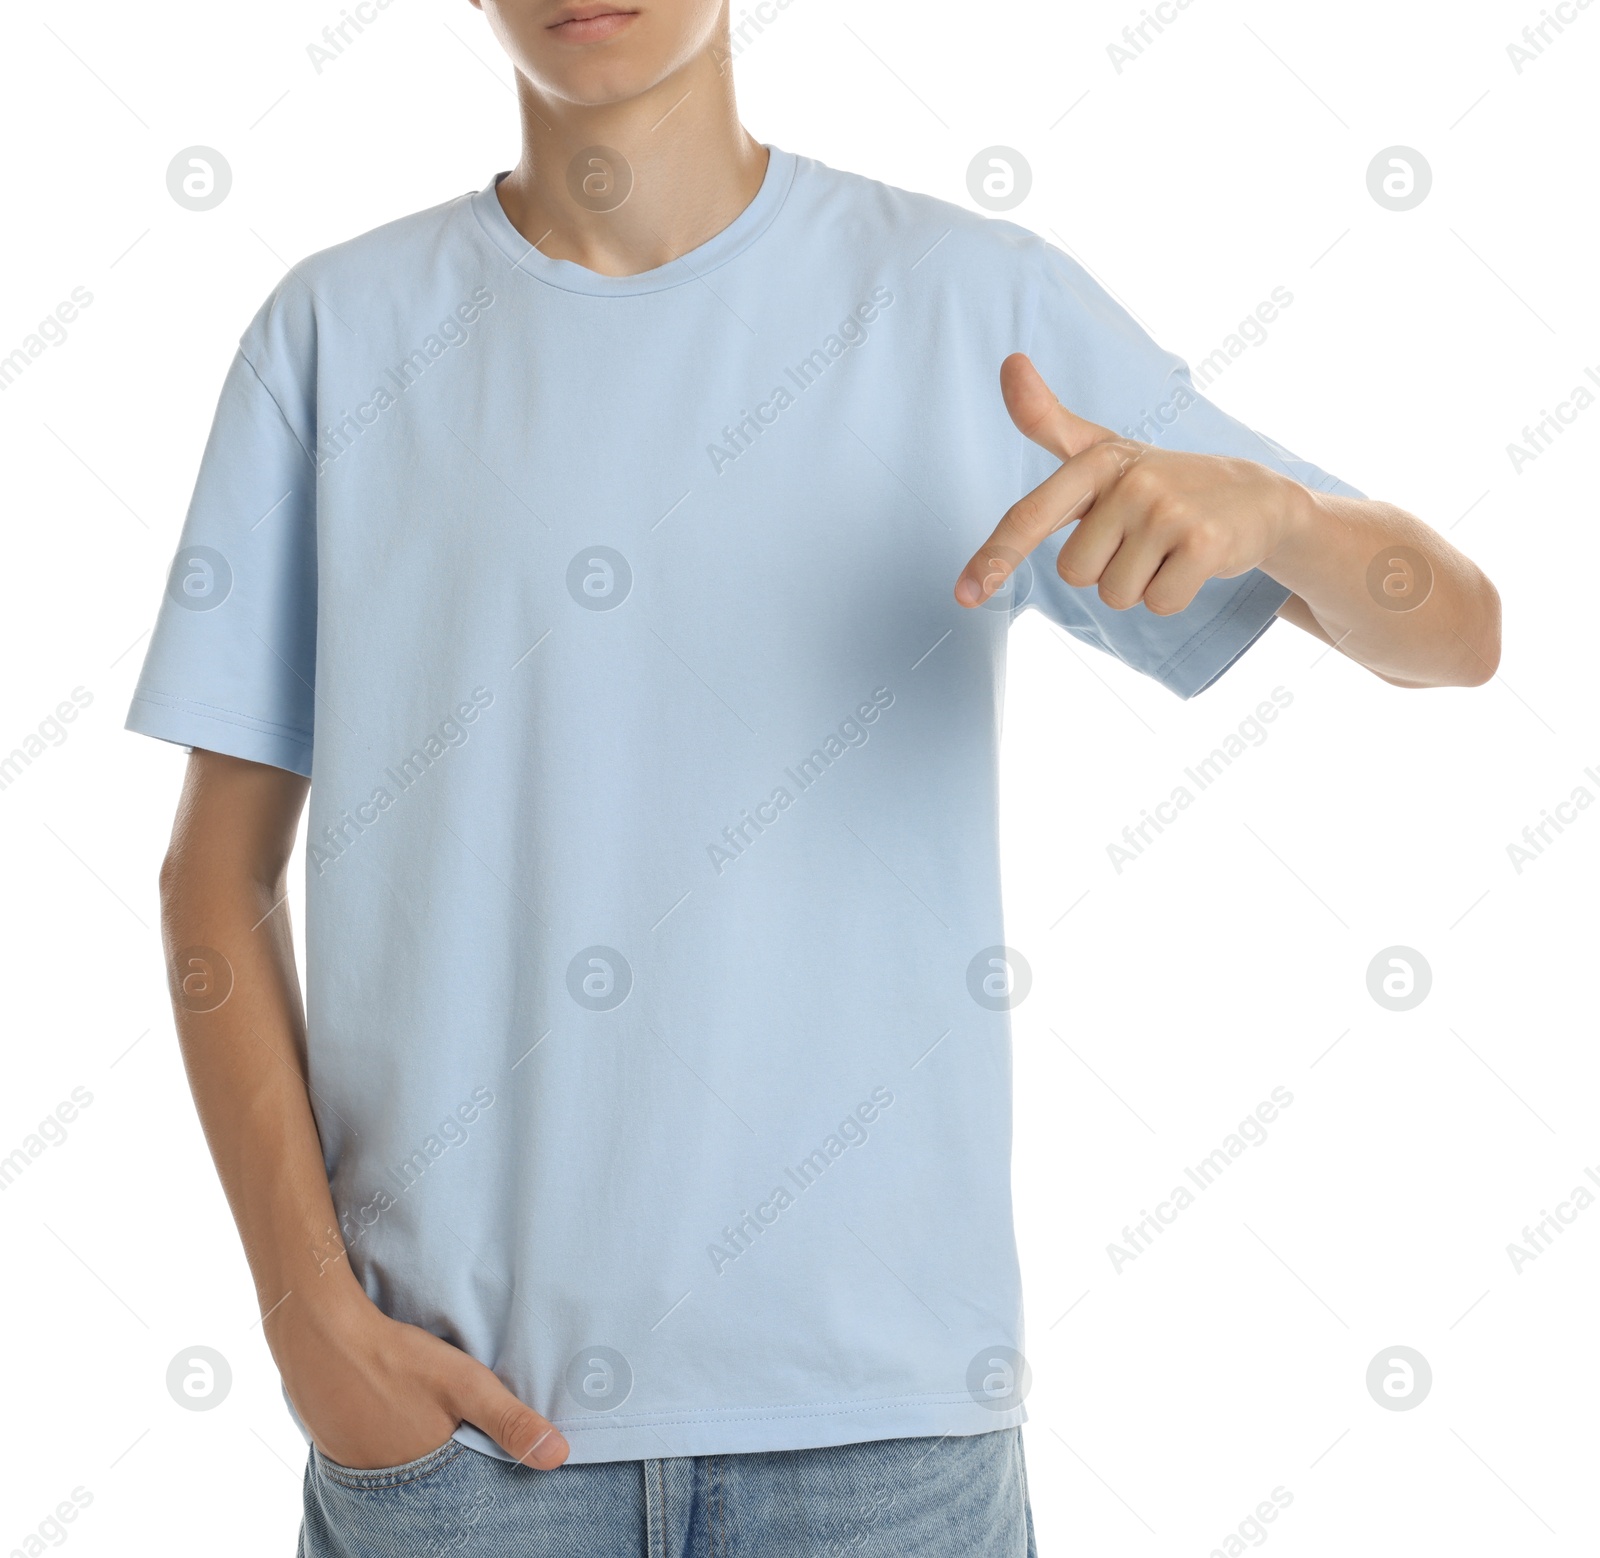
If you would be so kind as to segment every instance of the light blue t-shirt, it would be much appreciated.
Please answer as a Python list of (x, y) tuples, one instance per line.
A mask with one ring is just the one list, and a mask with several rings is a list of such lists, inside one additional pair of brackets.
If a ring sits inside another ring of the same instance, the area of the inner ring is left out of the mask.
[[(1181, 615), (1113, 611), (1057, 577), (1052, 537), (1005, 599), (963, 611), (953, 581), (1007, 507), (1058, 463), (1014, 430), (997, 389), (1000, 361), (1025, 349), (1068, 407), (1148, 442), (1271, 462), (1318, 489), (1354, 492), (1224, 415), (1071, 258), (1021, 228), (773, 149), (760, 193), (727, 229), (669, 266), (618, 279), (539, 254), (511, 225), (490, 185), (311, 256), (285, 277), (247, 327), (227, 379), (128, 724), (135, 731), (309, 774), (306, 991), (313, 1102), (350, 1264), (377, 1305), (466, 1349), (569, 1437), (575, 1462), (801, 1448), (903, 1435), (972, 1434), (1021, 1422), (1023, 1329), (1010, 1200), (1011, 1066), (997, 840), (997, 752), (1007, 627), (1027, 606), (1188, 698), (1212, 682), (1267, 626), (1288, 592), (1260, 573), (1210, 583)], [(465, 1425), (456, 1437), (498, 1455), (487, 1436)]]

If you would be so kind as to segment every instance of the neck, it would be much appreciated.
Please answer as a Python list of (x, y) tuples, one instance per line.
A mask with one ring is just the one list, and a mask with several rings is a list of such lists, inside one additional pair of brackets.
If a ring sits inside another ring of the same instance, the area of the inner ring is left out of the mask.
[(643, 94), (612, 104), (582, 105), (550, 99), (518, 73), (523, 145), (518, 166), (497, 186), (500, 203), (516, 229), (546, 257), (571, 261), (604, 275), (629, 276), (667, 264), (725, 229), (753, 199), (765, 174), (769, 153), (738, 121), (731, 77), (709, 52), (698, 55)]

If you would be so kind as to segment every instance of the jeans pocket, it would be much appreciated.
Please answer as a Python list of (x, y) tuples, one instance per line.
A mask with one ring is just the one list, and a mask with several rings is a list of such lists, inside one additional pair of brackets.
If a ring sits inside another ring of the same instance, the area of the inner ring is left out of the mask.
[(352, 1468), (332, 1460), (313, 1445), (312, 1456), (319, 1475), (340, 1486), (361, 1490), (375, 1490), (394, 1487), (418, 1481), (437, 1473), (464, 1452), (466, 1447), (452, 1437), (435, 1449), (410, 1462), (393, 1466), (368, 1469)]

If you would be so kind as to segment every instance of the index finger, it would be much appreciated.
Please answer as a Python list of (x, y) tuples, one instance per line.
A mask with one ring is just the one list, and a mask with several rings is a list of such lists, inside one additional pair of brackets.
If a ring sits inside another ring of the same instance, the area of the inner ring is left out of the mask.
[(1062, 464), (1050, 477), (1011, 506), (979, 551), (969, 560), (955, 586), (955, 599), (966, 608), (982, 605), (1047, 535), (1083, 518), (1144, 451), (1136, 442), (1112, 437), (1092, 444)]

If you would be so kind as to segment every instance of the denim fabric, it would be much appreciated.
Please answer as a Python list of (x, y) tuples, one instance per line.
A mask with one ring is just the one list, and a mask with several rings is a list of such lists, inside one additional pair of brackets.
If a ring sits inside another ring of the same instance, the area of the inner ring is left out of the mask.
[(551, 1558), (905, 1558), (1036, 1558), (1020, 1430), (1014, 1428), (971, 1436), (892, 1439), (806, 1450), (578, 1464), (543, 1473), (481, 1454), (454, 1440), (408, 1465), (377, 1470), (346, 1469), (312, 1449), (304, 1480), (305, 1512), (298, 1558), (509, 1558), (509, 1554)]

